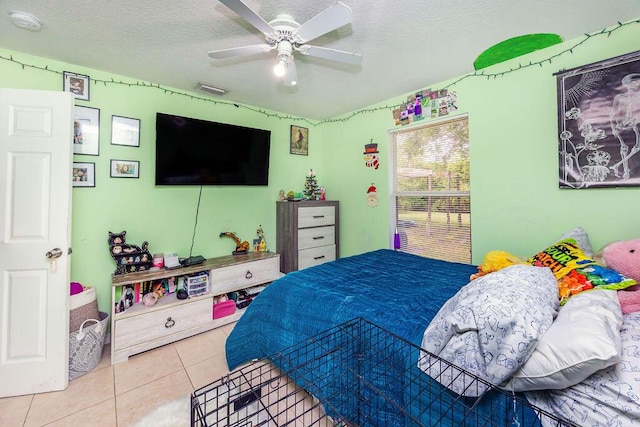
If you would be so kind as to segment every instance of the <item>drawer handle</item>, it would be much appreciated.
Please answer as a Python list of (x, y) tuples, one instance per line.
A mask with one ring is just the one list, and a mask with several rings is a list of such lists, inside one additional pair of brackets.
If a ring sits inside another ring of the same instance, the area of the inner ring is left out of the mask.
[(326, 216), (322, 215), (314, 215), (313, 217), (314, 219), (319, 218), (323, 218)]
[(248, 270), (245, 275), (246, 280), (247, 279), (251, 279), (253, 276), (253, 274)]
[(326, 237), (324, 236), (316, 236), (312, 238), (314, 239), (312, 240), (316, 240), (323, 239)]
[(314, 257), (314, 260), (317, 260), (325, 258), (325, 257), (323, 254), (322, 256)]
[(168, 316), (167, 321), (165, 324), (165, 328), (170, 328), (174, 326), (175, 324), (175, 320), (173, 320), (170, 316), (169, 318)]

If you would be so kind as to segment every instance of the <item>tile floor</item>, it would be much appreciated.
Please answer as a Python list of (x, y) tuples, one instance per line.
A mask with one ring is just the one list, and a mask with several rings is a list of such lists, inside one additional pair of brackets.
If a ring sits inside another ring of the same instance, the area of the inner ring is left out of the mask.
[(47, 426), (56, 427), (67, 426), (124, 427), (133, 425), (138, 419), (161, 404), (188, 395), (195, 390), (216, 380), (228, 372), (224, 348), (225, 340), (235, 324), (231, 324), (131, 357), (128, 361), (112, 366), (110, 362), (110, 346), (105, 346), (101, 363), (91, 372), (70, 382), (68, 388), (62, 391), (0, 399), (0, 427), (24, 426)]

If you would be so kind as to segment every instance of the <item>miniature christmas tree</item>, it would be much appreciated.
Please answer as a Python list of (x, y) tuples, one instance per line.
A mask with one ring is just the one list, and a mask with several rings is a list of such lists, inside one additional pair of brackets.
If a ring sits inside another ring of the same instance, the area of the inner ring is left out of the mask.
[(320, 200), (321, 194), (321, 188), (318, 184), (315, 172), (312, 168), (307, 174), (304, 187), (303, 194), (307, 200)]

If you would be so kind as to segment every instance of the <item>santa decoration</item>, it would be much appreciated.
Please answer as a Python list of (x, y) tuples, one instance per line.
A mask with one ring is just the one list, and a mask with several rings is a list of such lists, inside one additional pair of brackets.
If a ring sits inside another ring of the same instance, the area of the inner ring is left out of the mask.
[(378, 199), (377, 190), (374, 184), (372, 183), (370, 187), (368, 188), (367, 192), (366, 199), (368, 206), (372, 208), (378, 205)]

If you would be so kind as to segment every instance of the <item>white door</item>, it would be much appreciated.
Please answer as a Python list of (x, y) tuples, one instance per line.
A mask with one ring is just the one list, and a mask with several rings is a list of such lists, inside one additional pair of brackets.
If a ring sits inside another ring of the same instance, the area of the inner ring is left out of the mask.
[[(0, 89), (0, 397), (65, 389), (68, 384), (69, 258), (68, 252), (70, 243), (72, 132), (73, 95), (63, 92), (5, 89)], [(62, 255), (48, 259), (46, 253), (59, 248)]]

